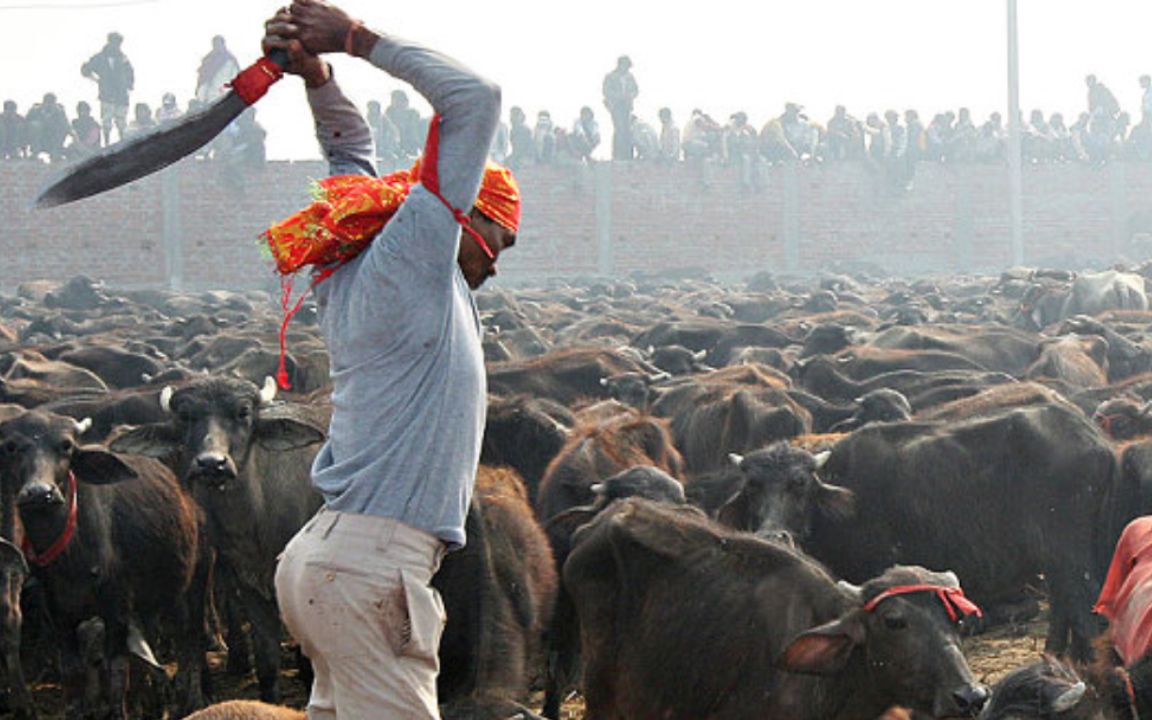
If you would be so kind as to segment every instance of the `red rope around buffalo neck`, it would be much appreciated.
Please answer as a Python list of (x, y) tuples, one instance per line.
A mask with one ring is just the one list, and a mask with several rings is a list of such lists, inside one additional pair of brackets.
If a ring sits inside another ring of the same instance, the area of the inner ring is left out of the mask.
[(69, 471), (68, 493), (67, 500), (69, 507), (67, 520), (64, 528), (59, 537), (42, 553), (36, 553), (27, 535), (22, 542), (22, 549), (28, 561), (41, 567), (49, 565), (54, 561), (66, 550), (74, 536), (77, 528), (78, 508), (77, 482), (73, 472)]
[(957, 622), (965, 616), (972, 614), (982, 618), (982, 612), (977, 605), (964, 596), (961, 588), (927, 584), (915, 584), (913, 585), (895, 586), (880, 593), (865, 604), (863, 609), (868, 612), (872, 612), (881, 601), (894, 596), (920, 592), (929, 592), (934, 594), (939, 600), (953, 623)]

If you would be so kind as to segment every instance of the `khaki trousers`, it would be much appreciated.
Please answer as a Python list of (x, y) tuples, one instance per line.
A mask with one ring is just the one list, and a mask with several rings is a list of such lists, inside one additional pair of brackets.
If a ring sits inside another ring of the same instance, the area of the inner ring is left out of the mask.
[(438, 538), (392, 519), (332, 511), (324, 508), (289, 542), (281, 556), (274, 581), (284, 623), (313, 664), (315, 677), (307, 710), (310, 720), (439, 719), (435, 679), (439, 671), (438, 646), (446, 619), (442, 599), (430, 584), (446, 548)]

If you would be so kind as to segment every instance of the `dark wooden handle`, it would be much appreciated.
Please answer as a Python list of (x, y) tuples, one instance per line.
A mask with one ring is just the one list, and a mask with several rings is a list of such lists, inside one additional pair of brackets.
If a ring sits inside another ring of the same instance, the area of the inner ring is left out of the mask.
[(289, 62), (289, 56), (287, 51), (282, 48), (273, 48), (268, 54), (268, 58), (282, 69), (286, 68)]

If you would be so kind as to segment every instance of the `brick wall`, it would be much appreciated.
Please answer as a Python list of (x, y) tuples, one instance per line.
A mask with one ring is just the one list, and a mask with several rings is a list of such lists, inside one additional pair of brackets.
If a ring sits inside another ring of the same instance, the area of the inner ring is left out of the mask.
[[(866, 265), (901, 274), (999, 270), (1011, 264), (1008, 176), (1002, 167), (920, 165), (910, 190), (894, 190), (880, 171), (861, 164), (762, 168), (744, 182), (735, 168), (602, 163), (591, 167), (538, 167), (520, 171), (525, 204), (520, 244), (501, 261), (501, 274), (514, 280), (701, 267), (724, 277), (742, 277), (759, 270), (811, 272), (836, 265)], [(27, 206), (54, 169), (35, 162), (0, 162), (0, 249), (7, 260), (0, 271), (0, 288), (7, 290), (26, 279), (59, 279), (83, 272), (119, 287), (275, 287), (269, 261), (261, 255), (257, 235), (268, 224), (307, 202), (307, 183), (325, 172), (321, 162), (274, 162), (240, 182), (230, 181), (214, 163), (189, 159), (170, 169), (113, 192), (53, 210), (33, 212)], [(1118, 163), (1101, 168), (1067, 164), (1024, 168), (1024, 235), (1026, 263), (1033, 265), (1080, 267), (1146, 259), (1152, 227), (1152, 164)]]

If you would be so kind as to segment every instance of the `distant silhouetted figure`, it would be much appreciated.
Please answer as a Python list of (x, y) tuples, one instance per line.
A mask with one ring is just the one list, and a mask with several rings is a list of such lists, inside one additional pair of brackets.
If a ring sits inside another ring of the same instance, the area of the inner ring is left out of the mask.
[(425, 137), (423, 130), (423, 124), (418, 111), (410, 106), (409, 99), (406, 93), (402, 90), (392, 90), (390, 103), (384, 113), (399, 131), (402, 150), (406, 158), (415, 158), (423, 148)]
[(631, 132), (631, 121), (635, 99), (639, 92), (637, 83), (631, 72), (632, 62), (628, 56), (620, 56), (616, 68), (605, 76), (602, 87), (604, 103), (610, 114), (613, 125), (613, 144), (612, 159), (617, 160), (630, 160), (633, 156), (633, 140)]
[(600, 143), (601, 139), (599, 127), (592, 110), (589, 106), (585, 106), (580, 109), (580, 114), (574, 125), (570, 135), (570, 147), (577, 158), (585, 162), (591, 161), (591, 154)]
[(510, 144), (510, 133), (508, 124), (501, 119), (498, 123), (497, 128), (490, 146), (489, 157), (492, 161), (502, 165), (506, 165), (508, 157), (511, 151)]
[(556, 145), (555, 128), (548, 110), (542, 110), (538, 112), (536, 125), (533, 131), (533, 140), (537, 162), (541, 164), (552, 164), (556, 158)]
[(635, 157), (640, 160), (654, 161), (659, 159), (659, 137), (654, 127), (637, 115), (633, 114), (631, 121), (631, 127), (632, 143), (636, 154)]
[(1139, 84), (1142, 91), (1141, 102), (1142, 122), (1148, 122), (1152, 117), (1152, 76), (1146, 75), (1142, 75), (1139, 79)]
[(1089, 75), (1084, 79), (1088, 89), (1088, 111), (1091, 115), (1101, 111), (1109, 117), (1115, 117), (1120, 111), (1120, 106), (1114, 95), (1102, 82), (1098, 81), (1095, 75)]
[(121, 49), (123, 38), (118, 32), (110, 32), (107, 37), (107, 43), (99, 52), (82, 65), (81, 72), (83, 76), (94, 80), (98, 83), (101, 121), (105, 145), (110, 144), (111, 130), (114, 124), (121, 140), (127, 128), (127, 118), (129, 103), (129, 93), (134, 87), (134, 71), (130, 62)]
[(92, 116), (91, 107), (86, 101), (79, 101), (76, 106), (77, 116), (71, 123), (71, 132), (72, 142), (65, 150), (70, 157), (84, 157), (97, 151), (101, 148), (102, 134), (100, 123)]
[(24, 117), (19, 114), (17, 103), (12, 100), (4, 100), (3, 110), (0, 114), (0, 158), (7, 159), (18, 159), (26, 156), (28, 143), (26, 121)]
[(32, 147), (32, 155), (36, 156), (43, 152), (52, 161), (62, 160), (65, 155), (63, 146), (71, 131), (71, 126), (64, 108), (53, 93), (46, 93), (41, 103), (35, 104), (29, 111), (26, 118)]
[(183, 112), (178, 106), (175, 95), (169, 91), (162, 96), (162, 104), (155, 112), (155, 118), (158, 123), (164, 123), (173, 120), (182, 116)]
[(266, 148), (265, 143), (267, 132), (256, 120), (256, 108), (249, 108), (234, 120), (220, 136), (221, 141), (215, 156), (228, 187), (240, 194), (245, 194), (245, 174), (258, 170), (264, 166), (266, 159)]
[(391, 120), (384, 114), (380, 102), (373, 100), (367, 103), (366, 119), (372, 132), (376, 153), (377, 173), (381, 176), (402, 168), (404, 156), (399, 131)]
[(679, 127), (675, 124), (670, 108), (664, 107), (657, 112), (661, 123), (660, 136), (660, 159), (664, 162), (674, 162), (680, 160), (681, 133)]
[(722, 126), (701, 109), (694, 109), (684, 129), (682, 136), (682, 144), (683, 156), (686, 161), (703, 161), (720, 156), (722, 149)]
[(156, 127), (156, 123), (151, 108), (147, 103), (139, 102), (134, 106), (134, 116), (127, 129), (127, 136), (134, 136), (148, 131)]
[(864, 133), (858, 120), (847, 113), (845, 106), (836, 105), (833, 117), (826, 123), (826, 145), (827, 159), (838, 161), (861, 158), (864, 153)]
[(198, 69), (195, 94), (195, 98), (203, 103), (209, 102), (226, 93), (228, 89), (225, 85), (233, 79), (241, 70), (235, 57), (226, 47), (225, 39), (219, 35), (212, 37), (212, 50), (204, 56)]
[(520, 106), (513, 106), (509, 111), (510, 126), (509, 133), (511, 153), (508, 157), (508, 166), (514, 170), (519, 169), (527, 165), (535, 164), (536, 158), (536, 151), (532, 128), (527, 125), (526, 115)]

